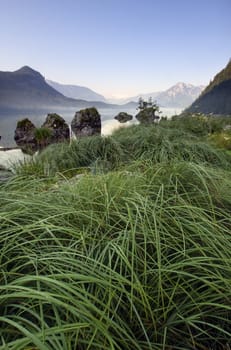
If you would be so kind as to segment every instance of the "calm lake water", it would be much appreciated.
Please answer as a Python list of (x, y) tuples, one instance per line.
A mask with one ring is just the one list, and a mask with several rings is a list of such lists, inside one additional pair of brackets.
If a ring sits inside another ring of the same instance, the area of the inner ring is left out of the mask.
[[(0, 113), (0, 136), (1, 134), (0, 146), (5, 147), (15, 147), (14, 136), (14, 132), (18, 121), (25, 118), (29, 118), (35, 125), (36, 127), (40, 127), (44, 122), (47, 114), (50, 113), (56, 113), (60, 115), (65, 119), (68, 124), (70, 124), (75, 114), (76, 109), (70, 108), (69, 109), (55, 110), (35, 112), (28, 112), (24, 113), (20, 112), (16, 114), (2, 115)], [(101, 116), (102, 124), (102, 135), (109, 135), (115, 129), (122, 126), (129, 125), (136, 123), (136, 119), (134, 117), (137, 113), (137, 109), (124, 108), (123, 106), (117, 108), (111, 109), (97, 108)], [(133, 115), (133, 121), (123, 124), (113, 119), (117, 114), (122, 111)], [(161, 108), (162, 113), (161, 115), (169, 117), (176, 114), (178, 114), (182, 111), (179, 109)]]

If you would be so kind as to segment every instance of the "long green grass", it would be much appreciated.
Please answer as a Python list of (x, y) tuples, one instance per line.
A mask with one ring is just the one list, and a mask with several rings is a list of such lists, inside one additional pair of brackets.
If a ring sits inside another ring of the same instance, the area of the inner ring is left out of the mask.
[(65, 350), (188, 349), (230, 349), (231, 329), (231, 204), (230, 155), (205, 141), (212, 127), (218, 130), (221, 124), (216, 120), (198, 119), (198, 126), (192, 118), (179, 120), (167, 121), (158, 126), (135, 126), (117, 131), (110, 137), (82, 138), (70, 144), (51, 145), (30, 162), (17, 168), (15, 176), (0, 185), (0, 350)]
[(156, 162), (145, 157), (141, 157), (118, 170), (102, 174), (91, 172), (77, 178), (32, 178), (19, 175), (0, 186), (0, 218), (1, 222), (0, 245), (1, 249), (0, 300), (0, 350), (51, 350), (114, 349), (118, 350), (135, 349), (229, 349), (231, 336), (231, 243), (230, 226), (231, 192), (230, 171), (216, 168), (214, 164), (198, 163), (176, 159), (172, 162)]
[(54, 176), (58, 173), (62, 174), (66, 177), (71, 177), (80, 173), (90, 172), (93, 173), (105, 173), (112, 170), (120, 169), (128, 166), (135, 161), (140, 160), (149, 161), (153, 164), (167, 162), (171, 163), (177, 161), (187, 161), (226, 169), (230, 169), (231, 156), (221, 149), (217, 148), (210, 143), (208, 143), (206, 138), (197, 137), (192, 133), (187, 132), (183, 129), (177, 129), (158, 125), (148, 126), (134, 125), (134, 126), (117, 130), (112, 136), (102, 137), (98, 136), (81, 138), (75, 141), (70, 144), (66, 143), (52, 145), (48, 147), (38, 155), (30, 162), (25, 164), (15, 170), (22, 175), (42, 177), (47, 176)]
[(60, 143), (51, 145), (37, 155), (35, 155), (31, 162), (27, 163), (16, 169), (17, 173), (26, 175), (51, 176), (54, 176), (57, 172), (64, 173), (68, 178), (78, 173), (78, 169), (87, 169), (92, 172), (104, 172), (115, 169), (123, 160), (123, 152), (120, 145), (117, 141), (110, 137), (90, 136), (92, 137), (84, 137), (70, 143)]
[(155, 163), (165, 162), (186, 161), (191, 161), (195, 163), (203, 163), (209, 165), (214, 165), (215, 167), (230, 168), (231, 158), (225, 152), (214, 147), (207, 142), (205, 138), (198, 137), (191, 133), (187, 132), (180, 128), (177, 129), (155, 125), (153, 126), (144, 126), (136, 125), (126, 129), (119, 129), (114, 133), (113, 137), (120, 145), (127, 158), (127, 162), (133, 160), (142, 159), (149, 160)]

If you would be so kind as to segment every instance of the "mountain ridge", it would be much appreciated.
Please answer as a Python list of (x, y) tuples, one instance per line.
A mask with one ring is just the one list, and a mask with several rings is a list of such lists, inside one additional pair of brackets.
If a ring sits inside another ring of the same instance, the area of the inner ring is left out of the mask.
[[(196, 86), (180, 82), (171, 87), (165, 91), (156, 92), (145, 94), (141, 94), (125, 99), (120, 100), (119, 105), (117, 100), (108, 100), (103, 96), (88, 88), (76, 85), (62, 84), (54, 82), (50, 80), (46, 81), (43, 75), (39, 72), (26, 65), (13, 72), (0, 72), (0, 110), (16, 109), (29, 109), (31, 110), (46, 107), (63, 108), (67, 107), (84, 108), (94, 106), (97, 108), (113, 108), (133, 106), (138, 102), (139, 97), (146, 99), (152, 97), (160, 107), (175, 108), (184, 108), (190, 105), (202, 91), (202, 86)], [(79, 99), (69, 97), (75, 96), (79, 90)], [(69, 90), (69, 96), (64, 95), (62, 92)], [(53, 87), (58, 87), (59, 91)]]
[(44, 104), (45, 105), (53, 103), (59, 104), (68, 102), (67, 98), (55, 90), (46, 83), (44, 77), (38, 72), (27, 66), (23, 66), (23, 67), (13, 72), (0, 72), (0, 106), (5, 107), (10, 106), (11, 108), (16, 107), (24, 107), (29, 104), (33, 106)]
[[(119, 100), (121, 102), (133, 101), (136, 100), (137, 102), (140, 97), (147, 100), (150, 96), (154, 101), (155, 99), (160, 107), (175, 108), (185, 108), (191, 104), (200, 94), (203, 91), (204, 87), (203, 85), (198, 86), (181, 82), (180, 81), (166, 90), (148, 93), (143, 93), (124, 99)], [(113, 102), (113, 99), (111, 99), (108, 101)], [(116, 102), (117, 100), (114, 100)]]
[(192, 84), (182, 82), (178, 82), (178, 83), (174, 85), (165, 91), (161, 93), (157, 96), (157, 100), (160, 105), (160, 106), (169, 107), (173, 107), (184, 108), (189, 105), (200, 95), (204, 88), (204, 86), (202, 85), (196, 86)]
[(212, 90), (214, 87), (227, 80), (231, 80), (231, 58), (228, 63), (224, 69), (223, 69), (215, 75), (213, 79), (205, 89), (203, 92), (203, 94), (205, 94)]
[(107, 102), (106, 98), (102, 95), (98, 93), (87, 87), (82, 86), (78, 85), (68, 84), (63, 84), (50, 80), (46, 80), (46, 82), (56, 90), (61, 93), (65, 96), (70, 98), (86, 100), (87, 101), (99, 101), (107, 103)]
[(200, 96), (183, 112), (186, 113), (201, 113), (219, 115), (227, 115), (231, 114), (231, 59), (229, 61), (225, 68), (216, 74), (213, 79), (208, 85), (202, 92)]
[(107, 102), (95, 101), (88, 101), (81, 99), (77, 99), (69, 98), (65, 96), (46, 83), (45, 79), (41, 73), (27, 66), (24, 66), (14, 72), (4, 71), (0, 71), (0, 111), (6, 113), (7, 111), (24, 110), (33, 110), (43, 109), (72, 107), (77, 109), (91, 107), (93, 106), (99, 108), (115, 108), (118, 106), (105, 103)]

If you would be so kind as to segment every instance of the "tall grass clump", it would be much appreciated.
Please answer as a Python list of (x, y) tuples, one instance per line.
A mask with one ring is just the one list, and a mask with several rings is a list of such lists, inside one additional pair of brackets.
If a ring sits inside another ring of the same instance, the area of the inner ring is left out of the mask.
[(122, 166), (126, 167), (134, 161), (147, 160), (155, 164), (165, 162), (186, 161), (211, 165), (225, 169), (229, 168), (231, 159), (230, 155), (224, 150), (218, 148), (211, 142), (209, 143), (206, 138), (196, 136), (191, 133), (179, 128), (162, 127), (164, 125), (133, 125), (133, 126), (121, 129), (114, 132), (112, 136), (105, 137), (97, 136), (80, 138), (70, 144), (64, 143), (54, 144), (49, 146), (34, 157), (31, 161), (21, 166), (16, 170), (18, 174), (27, 175), (31, 175), (39, 177), (49, 176), (53, 176), (59, 172), (65, 176), (70, 177), (87, 171), (95, 173), (102, 173), (113, 170), (118, 169)]
[(187, 139), (196, 139), (193, 135), (185, 133), (184, 131), (180, 130), (164, 128), (158, 125), (135, 125), (125, 128), (116, 130), (113, 134), (113, 138), (120, 144), (126, 154), (128, 159), (137, 159), (141, 157), (144, 153), (148, 152), (152, 152), (154, 148), (159, 150), (164, 143), (165, 142), (169, 142), (169, 147), (170, 149), (170, 144), (173, 140), (180, 139), (184, 140)]
[(193, 135), (181, 129), (167, 128), (158, 125), (148, 126), (143, 126), (137, 125), (125, 129), (121, 129), (114, 132), (113, 136), (117, 142), (119, 142), (123, 150), (127, 157), (127, 162), (134, 160), (143, 159), (152, 161), (153, 163), (170, 162), (178, 160), (188, 161), (198, 163), (203, 163), (224, 168), (228, 168), (231, 160), (230, 156), (215, 147), (204, 140)]
[(89, 137), (83, 137), (71, 142), (70, 144), (64, 143), (54, 144), (49, 146), (38, 155), (29, 163), (26, 164), (18, 169), (18, 173), (29, 175), (35, 173), (41, 176), (44, 175), (48, 176), (56, 174), (58, 172), (64, 173), (68, 176), (74, 175), (79, 168), (90, 168), (88, 170), (104, 172), (114, 169), (119, 165), (123, 158), (123, 152), (118, 142), (110, 137), (93, 136)]
[(229, 349), (231, 336), (231, 243), (230, 226), (231, 184), (228, 171), (189, 162), (176, 161), (167, 167), (166, 163), (155, 164), (151, 161), (141, 160), (124, 170), (102, 174), (87, 174), (73, 182), (64, 181), (48, 185), (48, 179), (15, 178), (0, 187), (0, 214), (1, 220), (0, 249), (0, 350), (52, 350), (103, 349), (107, 350), (154, 349)]
[(230, 124), (231, 118), (227, 116), (228, 117), (218, 117), (199, 113), (193, 114), (189, 114), (185, 114), (180, 116), (176, 116), (171, 119), (173, 120), (165, 121), (163, 122), (166, 127), (175, 128), (180, 129), (200, 137), (206, 136), (210, 134), (217, 133), (221, 132), (225, 126)]

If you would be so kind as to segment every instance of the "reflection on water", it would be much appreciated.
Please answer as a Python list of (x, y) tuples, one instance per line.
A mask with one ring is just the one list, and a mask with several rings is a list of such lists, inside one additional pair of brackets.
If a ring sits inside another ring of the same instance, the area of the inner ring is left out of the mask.
[[(44, 122), (47, 114), (50, 113), (57, 113), (65, 119), (68, 124), (70, 124), (75, 114), (76, 110), (72, 108), (68, 108), (70, 109), (65, 109), (53, 111), (54, 110), (42, 112), (21, 113), (13, 114), (5, 116), (0, 114), (0, 133), (1, 137), (0, 146), (7, 147), (15, 147), (14, 136), (14, 132), (18, 121), (25, 118), (29, 118), (35, 125), (36, 127), (40, 127)], [(135, 117), (132, 121), (125, 124), (121, 124), (113, 118), (120, 112), (126, 112), (134, 116), (137, 114), (137, 109), (125, 108), (122, 106), (118, 106), (118, 110), (117, 108), (112, 109), (98, 108), (102, 121), (102, 135), (109, 135), (114, 129), (130, 125), (136, 122)], [(182, 111), (179, 109), (161, 108), (162, 114), (160, 115), (169, 117), (175, 114), (178, 114)]]

